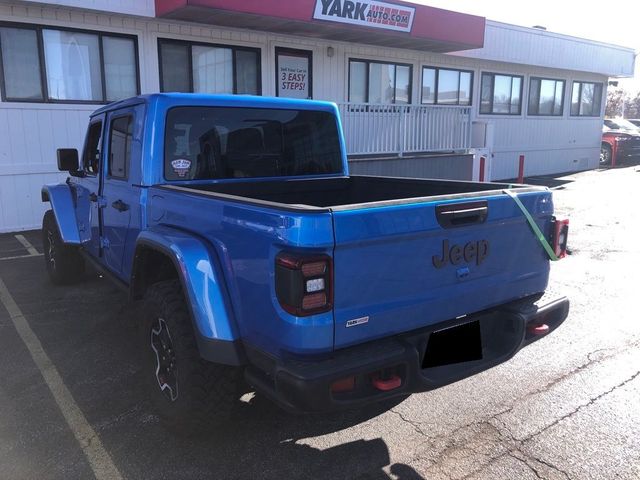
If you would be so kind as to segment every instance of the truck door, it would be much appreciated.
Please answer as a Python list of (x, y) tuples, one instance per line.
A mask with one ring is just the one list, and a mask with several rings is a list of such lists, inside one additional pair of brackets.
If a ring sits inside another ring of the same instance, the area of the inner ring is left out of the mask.
[(104, 264), (118, 276), (123, 277), (123, 259), (131, 218), (133, 204), (138, 205), (138, 189), (132, 187), (131, 177), (131, 159), (134, 146), (135, 114), (135, 108), (127, 108), (110, 113), (107, 120), (108, 124), (105, 132), (104, 167), (102, 173), (103, 182), (101, 196), (102, 206), (102, 235), (101, 242), (103, 249)]

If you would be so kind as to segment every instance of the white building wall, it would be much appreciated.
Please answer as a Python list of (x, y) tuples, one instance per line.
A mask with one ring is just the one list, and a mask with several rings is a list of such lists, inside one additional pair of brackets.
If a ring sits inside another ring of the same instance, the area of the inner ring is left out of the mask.
[[(574, 80), (606, 82), (607, 78), (601, 75), (491, 61), (483, 59), (337, 42), (194, 24), (167, 22), (162, 20), (51, 6), (22, 4), (18, 5), (0, 4), (0, 20), (125, 33), (138, 36), (141, 93), (157, 92), (159, 88), (157, 38), (176, 38), (260, 48), (262, 53), (262, 95), (275, 95), (275, 46), (313, 50), (313, 98), (340, 102), (348, 100), (348, 58), (376, 59), (413, 64), (412, 102), (420, 102), (421, 66), (447, 66), (474, 70), (473, 120), (494, 124), (492, 179), (514, 178), (517, 174), (518, 154), (526, 154), (526, 175), (562, 172), (596, 167), (598, 163), (602, 118), (569, 118), (570, 83)], [(45, 206), (40, 201), (41, 184), (65, 178), (56, 169), (55, 150), (60, 147), (82, 147), (87, 118), (98, 105), (33, 104), (0, 102), (0, 232), (39, 227)], [(478, 115), (481, 71), (500, 72), (525, 75), (523, 114), (518, 116)], [(566, 80), (564, 117), (526, 117), (529, 77), (533, 75)], [(114, 0), (94, 0), (93, 5), (128, 4)], [(329, 58), (326, 50), (331, 45), (335, 54)], [(152, 0), (140, 1), (148, 7)]]
[(540, 29), (523, 27), (487, 20), (485, 28), (484, 48), (454, 53), (457, 55), (487, 60), (501, 61), (590, 72), (611, 76), (633, 76), (634, 70), (635, 53), (632, 49), (550, 32)]
[(155, 16), (155, 0), (20, 0), (25, 4), (40, 4), (44, 3), (64, 7), (73, 7), (98, 11), (101, 12), (108, 12), (151, 17)]

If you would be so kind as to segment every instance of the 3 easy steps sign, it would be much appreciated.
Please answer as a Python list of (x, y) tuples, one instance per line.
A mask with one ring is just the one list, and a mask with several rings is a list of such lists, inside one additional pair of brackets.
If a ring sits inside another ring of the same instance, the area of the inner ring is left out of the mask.
[(358, 1), (346, 0), (316, 0), (313, 18), (323, 20), (399, 31), (410, 32), (412, 27), (416, 8), (373, 0), (362, 0)]

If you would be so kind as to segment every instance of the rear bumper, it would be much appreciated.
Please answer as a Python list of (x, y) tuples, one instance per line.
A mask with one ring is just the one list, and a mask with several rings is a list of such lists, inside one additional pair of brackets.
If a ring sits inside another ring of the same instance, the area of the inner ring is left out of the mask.
[[(545, 336), (556, 328), (567, 318), (570, 301), (565, 297), (550, 299), (538, 296), (538, 300), (532, 298), (504, 305), (498, 308), (411, 332), (336, 351), (331, 357), (311, 361), (274, 359), (261, 352), (248, 348), (247, 353), (250, 364), (245, 371), (247, 381), (263, 394), (285, 409), (298, 413), (323, 411), (350, 408), (364, 404), (433, 389), (446, 385), (486, 370), (511, 358), (522, 348)], [(451, 337), (449, 332), (467, 332), (471, 324), (478, 333), (478, 344), (466, 350), (477, 350), (477, 358), (464, 358), (451, 364), (449, 359), (440, 363), (434, 351), (449, 353), (456, 350), (457, 340), (447, 352), (447, 344), (434, 347), (437, 343)], [(353, 388), (342, 392), (331, 391), (336, 381), (353, 378)], [(381, 388), (377, 379), (394, 379), (384, 384), (388, 387), (399, 380), (399, 386), (388, 390)]]

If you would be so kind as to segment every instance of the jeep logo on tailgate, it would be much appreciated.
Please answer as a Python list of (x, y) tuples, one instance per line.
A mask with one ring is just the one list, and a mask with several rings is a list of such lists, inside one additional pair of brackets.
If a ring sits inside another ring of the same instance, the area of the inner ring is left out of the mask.
[(432, 258), (433, 265), (439, 269), (447, 265), (449, 262), (453, 265), (457, 265), (463, 261), (469, 263), (475, 260), (476, 264), (480, 265), (489, 254), (489, 243), (487, 240), (471, 241), (463, 246), (455, 244), (450, 247), (448, 239), (444, 239), (442, 246), (442, 251), (439, 256), (435, 254)]

